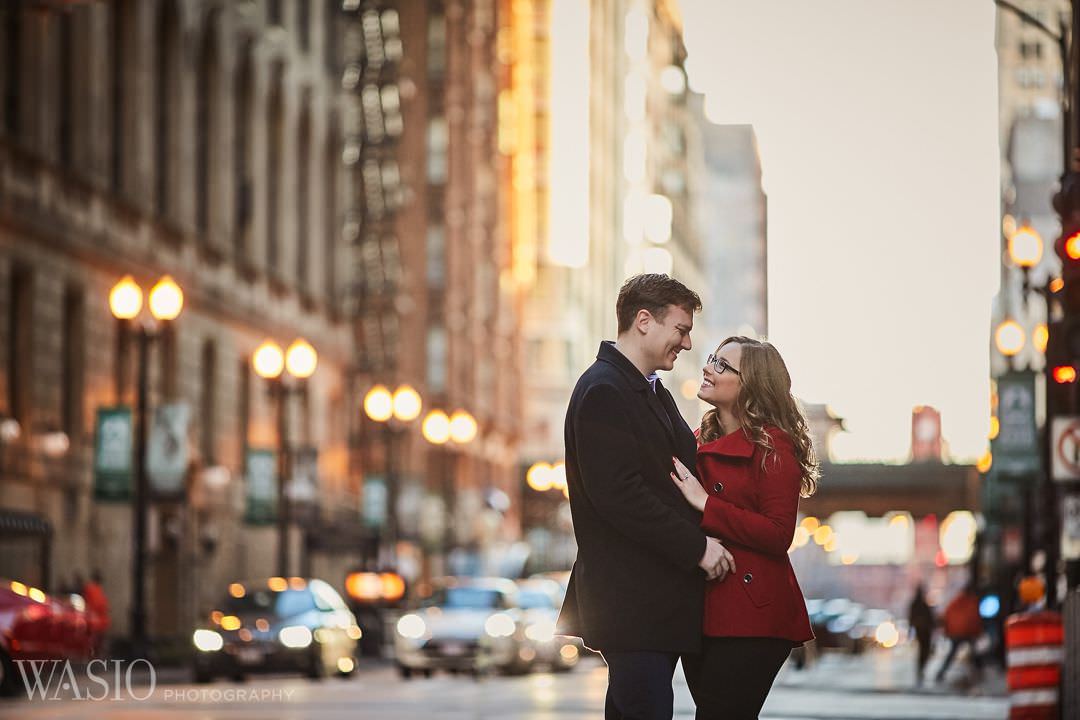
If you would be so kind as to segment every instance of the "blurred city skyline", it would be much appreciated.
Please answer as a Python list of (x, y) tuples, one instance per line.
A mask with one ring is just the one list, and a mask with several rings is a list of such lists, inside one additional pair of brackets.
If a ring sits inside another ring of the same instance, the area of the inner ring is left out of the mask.
[[(986, 452), (990, 395), (988, 353), (991, 300), (997, 288), (999, 228), (998, 60), (995, 51), (995, 5), (988, 0), (964, 0), (960, 2), (824, 0), (812, 3), (777, 0), (743, 3), (726, 0), (682, 0), (690, 89), (706, 94), (706, 112), (713, 122), (752, 124), (757, 135), (768, 202), (769, 336), (787, 360), (797, 396), (808, 402), (828, 403), (848, 428), (835, 436), (831, 450), (836, 461), (873, 460), (907, 462), (910, 451), (911, 409), (929, 404), (942, 411), (942, 429), (953, 461), (970, 461)], [(721, 339), (698, 336), (695, 341), (708, 344)]]

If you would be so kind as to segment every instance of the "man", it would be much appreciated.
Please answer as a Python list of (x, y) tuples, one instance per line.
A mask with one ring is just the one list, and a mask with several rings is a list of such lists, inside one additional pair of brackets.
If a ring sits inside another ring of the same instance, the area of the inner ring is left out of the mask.
[(731, 556), (716, 540), (706, 537), (699, 526), (702, 515), (687, 504), (670, 478), (675, 455), (688, 467), (695, 466), (696, 440), (655, 372), (672, 369), (679, 352), (690, 349), (693, 314), (701, 309), (700, 297), (679, 282), (661, 273), (632, 276), (621, 288), (617, 303), (618, 341), (601, 343), (596, 362), (581, 376), (571, 397), (565, 424), (566, 466), (573, 523), (579, 548), (559, 622), (559, 633), (581, 637), (587, 646), (601, 651), (610, 671), (605, 715), (608, 720), (671, 718), (673, 713), (672, 677), (679, 655), (698, 651), (702, 631), (704, 584), (706, 578), (721, 577), (733, 567)]

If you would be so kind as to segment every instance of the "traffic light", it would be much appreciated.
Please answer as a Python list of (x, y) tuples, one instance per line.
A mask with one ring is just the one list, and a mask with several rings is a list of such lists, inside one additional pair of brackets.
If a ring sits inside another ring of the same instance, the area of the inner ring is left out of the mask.
[(1080, 374), (1080, 316), (1049, 323), (1049, 333), (1045, 356), (1046, 360), (1046, 382), (1047, 416), (1052, 417), (1071, 415), (1075, 409), (1076, 388)]
[(1062, 262), (1062, 278), (1064, 285), (1062, 296), (1062, 305), (1066, 319), (1080, 317), (1080, 181), (1076, 172), (1068, 172), (1062, 178), (1061, 190), (1053, 197), (1053, 206), (1058, 213), (1061, 224), (1061, 233), (1055, 243), (1055, 250)]

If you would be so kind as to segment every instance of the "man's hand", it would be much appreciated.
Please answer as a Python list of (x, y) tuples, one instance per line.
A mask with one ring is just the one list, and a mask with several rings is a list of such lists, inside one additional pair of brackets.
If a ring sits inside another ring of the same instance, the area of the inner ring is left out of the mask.
[(706, 572), (708, 580), (718, 579), (722, 580), (729, 573), (734, 573), (736, 569), (734, 558), (726, 548), (715, 538), (707, 537), (707, 543), (705, 552), (698, 565)]

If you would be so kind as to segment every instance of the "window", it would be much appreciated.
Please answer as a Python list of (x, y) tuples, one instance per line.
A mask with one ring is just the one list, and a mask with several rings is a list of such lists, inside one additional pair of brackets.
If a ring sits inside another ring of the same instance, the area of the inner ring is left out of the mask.
[(164, 323), (161, 327), (156, 349), (159, 355), (160, 370), (159, 377), (160, 383), (159, 388), (160, 400), (166, 402), (174, 400), (177, 396), (177, 349), (176, 326), (171, 323)]
[(34, 320), (33, 315), (33, 278), (29, 269), (17, 264), (12, 270), (8, 319), (9, 336), (8, 355), (8, 396), (10, 405), (8, 409), (12, 417), (20, 423), (24, 433), (29, 434), (31, 409), (32, 369), (33, 362), (32, 349)]
[(311, 8), (308, 0), (296, 0), (297, 24), (297, 31), (300, 48), (305, 52), (309, 50), (310, 46), (310, 16)]
[(240, 457), (238, 463), (243, 463), (249, 437), (252, 378), (252, 371), (249, 359), (242, 356), (239, 361), (239, 389), (237, 394), (238, 400), (237, 410), (238, 414), (237, 421)]
[(310, 109), (312, 98), (310, 89), (302, 93), (302, 108), (300, 120), (298, 125), (297, 164), (294, 175), (295, 181), (295, 194), (297, 221), (296, 249), (298, 287), (309, 289), (311, 284), (309, 275), (311, 246), (310, 239), (310, 196), (309, 191), (311, 180), (310, 174), (311, 160), (311, 124)]
[(272, 73), (272, 87), (270, 103), (270, 112), (267, 153), (267, 264), (271, 273), (281, 273), (279, 264), (281, 259), (279, 216), (280, 190), (280, 152), (284, 139), (284, 64), (278, 60)]
[(4, 69), (4, 128), (9, 135), (17, 137), (20, 132), (20, 117), (21, 57), (22, 51), (21, 40), (22, 0), (12, 0), (4, 4), (3, 25)]
[(217, 350), (215, 341), (211, 339), (206, 339), (203, 344), (201, 362), (201, 377), (198, 426), (200, 430), (199, 445), (204, 467), (216, 465), (215, 441), (217, 436), (216, 426), (217, 368)]
[(336, 270), (338, 239), (340, 224), (337, 208), (338, 178), (340, 155), (340, 142), (335, 122), (330, 124), (332, 129), (327, 135), (324, 164), (326, 177), (323, 190), (325, 226), (324, 225), (326, 249), (324, 260), (324, 285), (327, 306), (336, 311)]
[(324, 33), (323, 38), (325, 62), (327, 70), (332, 74), (336, 74), (339, 70), (337, 29), (341, 4), (340, 0), (325, 0), (324, 12)]
[(129, 393), (131, 386), (131, 375), (134, 338), (127, 322), (116, 322), (116, 328), (114, 366), (114, 397), (117, 404), (126, 402), (130, 399)]
[(445, 74), (447, 66), (447, 59), (446, 18), (443, 14), (432, 14), (429, 18), (427, 31), (428, 53), (428, 73), (434, 78), (442, 78)]
[(211, 172), (212, 157), (215, 149), (213, 141), (217, 134), (218, 110), (218, 55), (216, 37), (214, 31), (217, 15), (213, 14), (208, 19), (204, 29), (198, 64), (196, 96), (196, 212), (197, 228), (204, 234), (210, 230), (211, 201), (214, 179)]
[(155, 163), (157, 170), (155, 186), (155, 205), (159, 216), (168, 216), (172, 210), (171, 193), (171, 143), (174, 132), (173, 107), (174, 88), (173, 83), (177, 76), (177, 59), (179, 50), (178, 35), (178, 15), (174, 0), (166, 0), (158, 17), (155, 48)]
[(427, 281), (429, 286), (433, 288), (445, 288), (445, 226), (432, 224), (428, 226), (426, 247), (427, 261)]
[(432, 117), (429, 123), (428, 130), (427, 176), (429, 183), (436, 184), (446, 183), (448, 171), (448, 155), (449, 133), (446, 117)]
[(426, 362), (427, 374), (427, 383), (429, 391), (438, 393), (446, 391), (447, 375), (447, 333), (445, 327), (439, 326), (433, 326), (428, 329)]
[(125, 104), (124, 99), (125, 83), (124, 74), (128, 64), (127, 43), (129, 32), (129, 16), (130, 8), (129, 3), (117, 0), (107, 5), (110, 9), (111, 55), (111, 101), (112, 105), (111, 128), (111, 185), (114, 192), (123, 189), (123, 153), (125, 142)]
[(1036, 60), (1042, 58), (1042, 44), (1037, 41), (1022, 41), (1019, 47), (1020, 57), (1026, 60)]
[(59, 113), (58, 148), (59, 164), (64, 167), (71, 167), (72, 161), (73, 104), (72, 100), (73, 88), (72, 80), (73, 62), (71, 49), (73, 40), (72, 27), (72, 12), (66, 12), (59, 15), (59, 60), (58, 105)]
[(62, 372), (61, 417), (62, 429), (67, 435), (72, 445), (78, 443), (82, 437), (85, 341), (83, 290), (78, 287), (72, 286), (67, 288), (64, 298), (62, 326)]
[(252, 125), (252, 84), (253, 86), (250, 40), (242, 53), (236, 72), (234, 94), (237, 103), (234, 114), (234, 167), (235, 199), (234, 254), (237, 259), (247, 258), (249, 251), (248, 235), (252, 216), (252, 182), (249, 169), (250, 163), (250, 140)]

